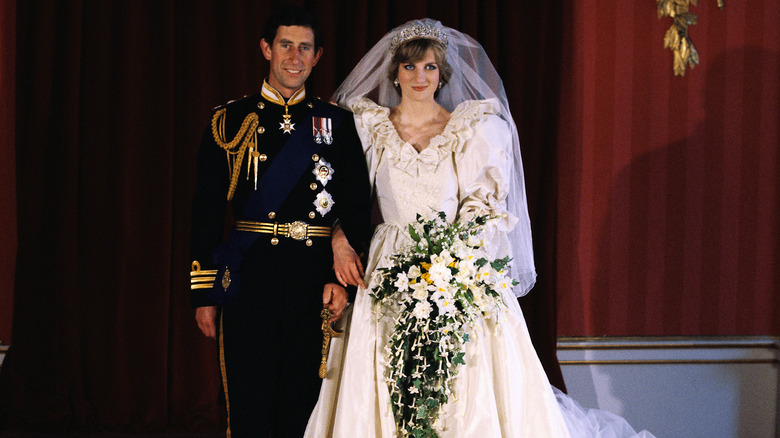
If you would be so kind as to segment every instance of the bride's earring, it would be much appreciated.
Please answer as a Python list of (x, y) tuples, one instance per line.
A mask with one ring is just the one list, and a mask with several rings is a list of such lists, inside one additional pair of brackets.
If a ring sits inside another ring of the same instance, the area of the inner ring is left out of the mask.
[(438, 89), (441, 89), (443, 85), (443, 84), (440, 80), (438, 84)]
[(396, 78), (393, 82), (393, 83), (395, 87), (399, 87), (400, 85), (399, 80)]

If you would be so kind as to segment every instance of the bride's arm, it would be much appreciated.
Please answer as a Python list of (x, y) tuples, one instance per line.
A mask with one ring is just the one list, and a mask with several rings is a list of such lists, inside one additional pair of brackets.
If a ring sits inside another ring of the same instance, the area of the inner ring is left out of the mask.
[(466, 140), (455, 156), (459, 189), (459, 201), (458, 220), (467, 220), (479, 215), (488, 215), (501, 218), (492, 223), (502, 231), (510, 231), (515, 224), (516, 218), (512, 217), (506, 209), (506, 201), (512, 169), (512, 156), (508, 148), (511, 147), (511, 135), (507, 125), (499, 116), (489, 115), (474, 126), (472, 137)]
[(514, 288), (515, 295), (520, 296), (528, 292), (535, 282), (536, 275), (535, 271), (530, 226), (524, 193), (514, 192), (514, 208), (507, 208), (507, 199), (511, 185), (516, 190), (522, 190), (523, 184), (513, 179), (522, 177), (515, 174), (516, 165), (513, 161), (512, 135), (508, 124), (498, 116), (489, 116), (474, 127), (474, 135), (456, 155), (460, 196), (458, 220), (467, 220), (477, 215), (485, 214), (499, 218), (488, 223), (483, 240), (489, 258), (502, 258), (508, 256), (512, 259), (510, 265), (512, 277), (520, 283)]
[(344, 286), (349, 285), (366, 287), (363, 280), (364, 274), (364, 269), (359, 256), (354, 250), (350, 244), (340, 224), (336, 224), (333, 229), (332, 236), (332, 246), (334, 262), (334, 268), (338, 281)]

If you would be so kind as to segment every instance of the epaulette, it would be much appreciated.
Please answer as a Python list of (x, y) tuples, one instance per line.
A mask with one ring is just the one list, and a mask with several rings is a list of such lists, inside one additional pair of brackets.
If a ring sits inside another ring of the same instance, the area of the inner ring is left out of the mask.
[(324, 104), (326, 104), (334, 107), (341, 110), (346, 111), (350, 111), (346, 109), (337, 104), (335, 101), (328, 101), (319, 97), (317, 97), (314, 99)]
[(224, 108), (236, 102), (238, 102), (251, 96), (253, 95), (247, 94), (237, 99), (233, 99), (225, 103), (212, 108), (212, 111), (216, 111), (220, 109)]

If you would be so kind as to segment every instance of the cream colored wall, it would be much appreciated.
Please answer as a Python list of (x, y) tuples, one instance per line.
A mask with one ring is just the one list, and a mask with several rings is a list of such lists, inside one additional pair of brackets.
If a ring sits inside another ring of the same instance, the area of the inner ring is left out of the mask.
[(563, 338), (559, 339), (558, 354), (569, 394), (585, 407), (603, 409), (624, 416), (636, 430), (646, 429), (660, 438), (765, 438), (780, 437), (778, 422), (778, 371), (780, 367), (780, 338), (763, 337), (629, 338)]

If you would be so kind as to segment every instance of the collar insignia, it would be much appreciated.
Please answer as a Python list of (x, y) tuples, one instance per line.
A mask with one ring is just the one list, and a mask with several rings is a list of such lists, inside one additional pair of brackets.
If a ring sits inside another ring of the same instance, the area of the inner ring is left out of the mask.
[(295, 123), (291, 122), (291, 116), (288, 111), (289, 105), (294, 105), (304, 100), (306, 95), (305, 90), (305, 86), (294, 92), (292, 96), (288, 99), (286, 99), (264, 79), (261, 93), (264, 98), (273, 103), (284, 106), (285, 112), (283, 116), (283, 120), (280, 124), (279, 129), (283, 131), (283, 133), (290, 134), (295, 130)]

